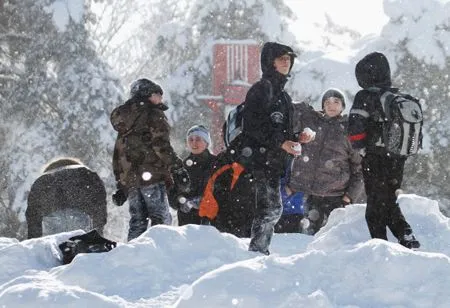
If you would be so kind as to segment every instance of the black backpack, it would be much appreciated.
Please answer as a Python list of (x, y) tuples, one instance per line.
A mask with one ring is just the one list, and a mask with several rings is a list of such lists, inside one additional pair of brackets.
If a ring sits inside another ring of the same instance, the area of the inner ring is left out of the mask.
[[(245, 130), (243, 115), (244, 110), (245, 106), (245, 101), (244, 101), (229, 111), (227, 118), (222, 127), (223, 139), (226, 148), (234, 148), (239, 147), (240, 141)], [(273, 90), (272, 85), (270, 81), (266, 79), (261, 79), (265, 82), (269, 84), (269, 99), (272, 99), (273, 95)]]
[(93, 229), (87, 233), (69, 238), (69, 240), (60, 244), (59, 247), (63, 255), (63, 264), (69, 264), (74, 259), (77, 254), (82, 253), (96, 253), (107, 252), (111, 250), (117, 246), (117, 243), (102, 237), (97, 231), (98, 230)]
[[(419, 100), (407, 94), (399, 93), (394, 93), (390, 91), (386, 91), (380, 95), (380, 100), (382, 108), (384, 114), (376, 115), (375, 120), (382, 123), (382, 141), (384, 146), (388, 153), (398, 156), (408, 156), (416, 154), (421, 147), (422, 143), (423, 112)], [(381, 89), (372, 87), (368, 91), (380, 93)]]

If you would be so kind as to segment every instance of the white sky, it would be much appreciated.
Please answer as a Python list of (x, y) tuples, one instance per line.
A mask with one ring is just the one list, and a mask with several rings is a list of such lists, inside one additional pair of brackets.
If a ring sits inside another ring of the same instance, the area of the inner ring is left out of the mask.
[(422, 245), (420, 251), (412, 251), (397, 244), (389, 233), (390, 241), (370, 240), (364, 217), (365, 205), (355, 205), (333, 211), (328, 224), (314, 237), (301, 234), (275, 234), (271, 247), (271, 256), (265, 256), (247, 251), (249, 239), (240, 239), (228, 234), (221, 234), (212, 227), (191, 225), (182, 227), (155, 226), (130, 243), (119, 243), (118, 247), (107, 253), (78, 255), (70, 265), (58, 266), (58, 244), (81, 231), (76, 231), (20, 242), (14, 239), (0, 238), (0, 307), (97, 307), (125, 307), (129, 308), (158, 307), (316, 307), (322, 308), (343, 307), (407, 307), (450, 308), (450, 220), (439, 212), (437, 202), (413, 195), (401, 195), (399, 203)]
[(312, 24), (317, 23), (323, 23), (325, 20), (325, 14), (328, 14), (334, 22), (340, 25), (347, 26), (359, 32), (363, 35), (372, 34), (379, 34), (383, 25), (389, 20), (383, 10), (383, 0), (338, 0), (284, 0), (297, 15), (298, 19), (295, 26), (300, 25), (301, 30), (303, 26), (305, 38), (314, 38), (316, 33), (309, 31)]

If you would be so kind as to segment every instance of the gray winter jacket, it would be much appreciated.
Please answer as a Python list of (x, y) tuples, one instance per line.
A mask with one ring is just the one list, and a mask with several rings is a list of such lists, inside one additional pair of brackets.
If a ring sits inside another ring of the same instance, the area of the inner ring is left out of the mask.
[(360, 155), (352, 147), (346, 135), (347, 117), (340, 116), (331, 118), (327, 117), (323, 112), (317, 112), (310, 106), (305, 103), (294, 104), (294, 131), (301, 131), (307, 126), (317, 133), (314, 140), (302, 146), (302, 155), (294, 159), (289, 186), (291, 189), (318, 196), (342, 196), (346, 193), (352, 201), (357, 200), (363, 190), (363, 181)]

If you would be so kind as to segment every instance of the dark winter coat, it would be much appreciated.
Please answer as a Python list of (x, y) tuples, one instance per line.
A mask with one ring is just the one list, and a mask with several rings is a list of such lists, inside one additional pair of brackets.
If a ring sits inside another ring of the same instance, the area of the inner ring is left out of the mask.
[(214, 195), (219, 205), (217, 216), (213, 223), (216, 228), (221, 232), (229, 233), (242, 238), (246, 238), (251, 236), (251, 227), (256, 205), (255, 195), (253, 182), (256, 180), (254, 178), (250, 173), (243, 171), (237, 179), (233, 187), (231, 187), (231, 183), (233, 183), (233, 169), (228, 169), (220, 175), (217, 179), (214, 186)]
[(302, 145), (302, 155), (294, 159), (290, 178), (289, 187), (295, 191), (300, 191), (312, 195), (324, 197), (339, 196), (346, 194), (353, 200), (357, 200), (360, 195), (363, 191), (363, 178), (361, 166), (361, 158), (358, 152), (353, 150), (346, 133), (347, 121), (347, 116), (328, 117), (322, 112), (316, 112), (308, 105), (304, 103), (294, 104), (295, 126), (295, 130), (302, 131), (306, 126), (316, 132), (315, 140)]
[(208, 181), (201, 200), (199, 210), (199, 216), (208, 218), (219, 231), (233, 234), (239, 237), (249, 237), (255, 204), (252, 181), (254, 180), (250, 174), (244, 170), (243, 166), (238, 163), (232, 161), (232, 157), (226, 150), (218, 155), (212, 171), (213, 172)]
[[(245, 168), (251, 172), (254, 170), (264, 170), (276, 176), (279, 176), (284, 173), (285, 162), (288, 156), (286, 152), (281, 149), (281, 145), (287, 140), (294, 140), (293, 124), (292, 119), (293, 109), (291, 97), (284, 91), (284, 87), (287, 81), (287, 77), (276, 71), (273, 65), (275, 58), (288, 53), (292, 53), (292, 49), (287, 46), (276, 43), (266, 43), (261, 53), (261, 66), (263, 74), (262, 79), (253, 85), (249, 90), (246, 96), (243, 115), (244, 127), (244, 132), (239, 162), (243, 164)], [(294, 61), (294, 55), (291, 54), (291, 69)]]
[[(390, 229), (392, 233), (402, 244), (403, 236), (412, 234), (412, 229), (405, 219), (397, 202), (395, 191), (401, 187), (404, 165), (407, 157), (395, 157), (388, 155), (382, 143), (382, 128), (380, 123), (376, 121), (378, 115), (383, 114), (380, 97), (385, 90), (395, 92), (399, 90), (391, 88), (391, 81), (389, 64), (386, 57), (382, 53), (375, 52), (367, 55), (357, 63), (355, 73), (358, 83), (363, 89), (356, 94), (350, 113), (348, 132), (354, 149), (365, 149), (366, 153), (362, 160), (365, 189), (367, 197), (367, 203), (365, 217), (372, 238), (379, 238), (387, 240), (386, 226)], [(371, 87), (381, 88), (381, 92), (371, 92), (367, 89)]]
[(366, 56), (356, 64), (355, 73), (358, 83), (363, 89), (356, 93), (350, 113), (348, 131), (349, 137), (355, 150), (365, 148), (367, 153), (374, 153), (380, 155), (385, 155), (386, 151), (382, 144), (382, 128), (381, 123), (376, 121), (377, 114), (379, 115), (383, 114), (380, 98), (380, 93), (367, 90), (368, 88), (373, 87), (382, 88), (381, 94), (387, 90), (395, 93), (399, 90), (391, 87), (390, 67), (386, 57), (382, 53), (374, 52)]
[(34, 182), (28, 196), (28, 205), (25, 214), (28, 226), (28, 238), (34, 238), (42, 236), (42, 221), (44, 217), (58, 210), (65, 209), (78, 209), (89, 215), (92, 220), (94, 228), (101, 232), (107, 221), (107, 211), (106, 192), (103, 182), (97, 174), (81, 164), (73, 163), (75, 164), (49, 169)]
[[(190, 200), (197, 198), (199, 200), (202, 196), (208, 180), (212, 172), (216, 158), (216, 156), (210, 153), (210, 152), (207, 148), (205, 151), (197, 155), (191, 153), (188, 157), (183, 160), (183, 165), (188, 172), (190, 180), (190, 192), (182, 196)], [(200, 218), (198, 214), (198, 209), (193, 209), (188, 213), (184, 213), (179, 210), (178, 213), (179, 225), (190, 224), (188, 223), (196, 224), (200, 224)], [(178, 199), (181, 195), (177, 190), (175, 186), (172, 186), (168, 194), (171, 207), (178, 210), (180, 206)]]
[[(118, 133), (117, 139), (115, 145), (113, 159), (113, 169), (118, 187), (127, 190), (133, 187), (137, 188), (160, 182), (165, 182), (170, 181), (170, 168), (181, 167), (182, 163), (181, 159), (177, 156), (170, 143), (170, 127), (164, 112), (168, 107), (162, 104), (155, 105), (143, 100), (136, 98), (132, 98), (123, 105), (112, 111), (111, 118), (111, 122), (114, 128)], [(150, 172), (151, 178), (147, 180), (142, 177), (144, 172)]]

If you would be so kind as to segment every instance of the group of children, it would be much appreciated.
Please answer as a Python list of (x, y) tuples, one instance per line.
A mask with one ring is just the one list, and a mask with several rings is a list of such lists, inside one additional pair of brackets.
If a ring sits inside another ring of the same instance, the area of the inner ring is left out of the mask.
[[(183, 160), (178, 157), (170, 142), (170, 127), (164, 113), (168, 108), (162, 101), (163, 91), (161, 87), (148, 79), (140, 79), (131, 84), (130, 99), (111, 113), (111, 123), (118, 134), (114, 148), (113, 167), (117, 189), (113, 196), (114, 204), (121, 205), (128, 200), (130, 215), (128, 241), (142, 234), (150, 224), (172, 224), (169, 206), (177, 210), (178, 224), (212, 224), (220, 231), (251, 238), (249, 250), (267, 254), (273, 232), (300, 232), (315, 234), (326, 222), (332, 210), (345, 206), (359, 199), (365, 187), (367, 198), (366, 220), (372, 237), (386, 239), (386, 226), (390, 228), (401, 244), (410, 248), (420, 247), (396, 201), (395, 191), (400, 188), (405, 158), (390, 156), (380, 143), (380, 124), (371, 119), (377, 108), (380, 94), (369, 91), (369, 87), (378, 87), (383, 90), (398, 91), (391, 86), (389, 65), (385, 56), (377, 52), (367, 55), (356, 65), (356, 77), (362, 89), (356, 94), (349, 118), (342, 115), (346, 102), (344, 94), (337, 89), (329, 89), (322, 96), (322, 110), (316, 111), (306, 103), (294, 103), (283, 89), (296, 57), (290, 46), (269, 42), (264, 45), (261, 54), (262, 77), (247, 93), (243, 118), (245, 130), (239, 142), (216, 156), (210, 152), (211, 139), (208, 129), (202, 125), (195, 125), (187, 131), (186, 139), (189, 155)], [(298, 208), (305, 199), (305, 210), (289, 212), (289, 207)], [(281, 198), (287, 206), (282, 216)]]

